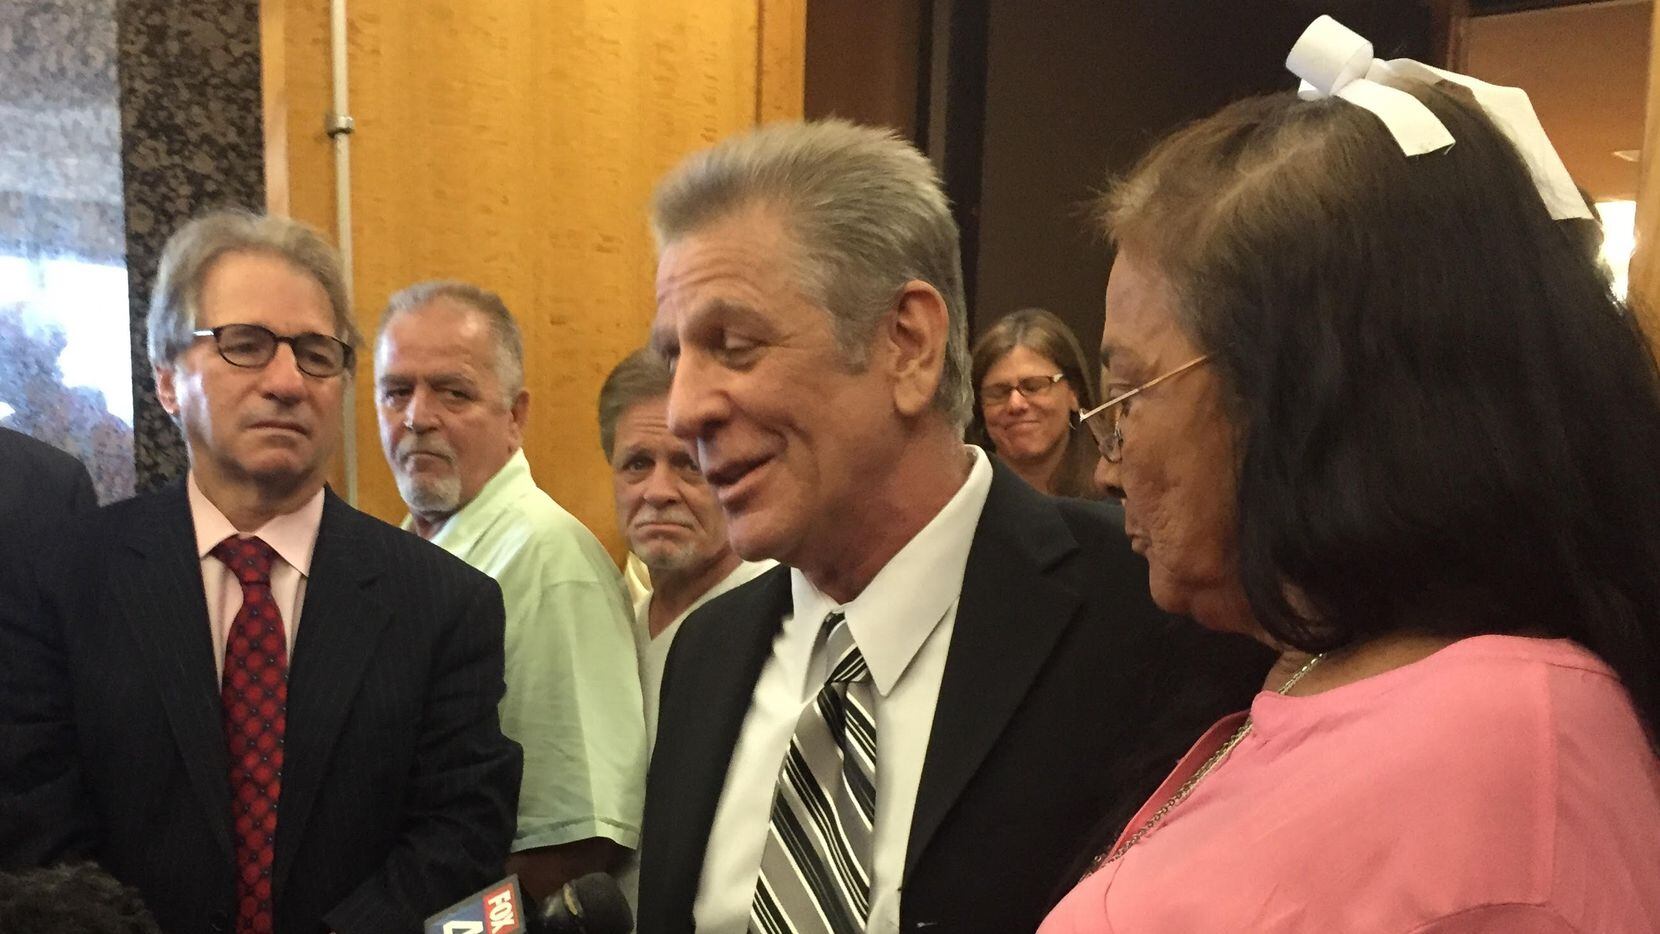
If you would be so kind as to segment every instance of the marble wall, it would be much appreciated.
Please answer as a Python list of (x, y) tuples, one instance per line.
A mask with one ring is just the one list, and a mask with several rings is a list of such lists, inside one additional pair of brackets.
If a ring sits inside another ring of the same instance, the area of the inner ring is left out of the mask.
[(259, 0), (217, 0), (211, 3), (180, 3), (167, 0), (121, 0), (119, 16), (120, 115), (131, 326), (137, 479), (139, 489), (153, 489), (183, 474), (188, 464), (178, 431), (157, 402), (145, 347), (146, 310), (156, 262), (169, 234), (188, 218), (213, 207), (234, 206), (262, 209), (265, 201), (260, 81)]

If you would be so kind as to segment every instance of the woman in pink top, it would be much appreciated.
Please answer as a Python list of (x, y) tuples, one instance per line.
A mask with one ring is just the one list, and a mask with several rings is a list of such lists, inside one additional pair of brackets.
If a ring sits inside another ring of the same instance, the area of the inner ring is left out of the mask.
[[(1043, 925), (1041, 934), (1245, 932), (1660, 932), (1660, 562), (1660, 379), (1644, 336), (1550, 207), (1516, 147), (1462, 88), (1398, 81), (1403, 94), (1374, 110), (1345, 98), (1267, 97), (1243, 101), (1167, 139), (1105, 197), (1103, 219), (1119, 250), (1108, 282), (1103, 350), (1109, 403), (1085, 417), (1104, 453), (1100, 479), (1124, 495), (1127, 533), (1147, 562), (1155, 600), (1212, 628), (1247, 633), (1283, 652), (1281, 665), (1249, 710), (1215, 725), (1096, 860)], [(1439, 124), (1456, 144), (1413, 152), (1400, 113)]]

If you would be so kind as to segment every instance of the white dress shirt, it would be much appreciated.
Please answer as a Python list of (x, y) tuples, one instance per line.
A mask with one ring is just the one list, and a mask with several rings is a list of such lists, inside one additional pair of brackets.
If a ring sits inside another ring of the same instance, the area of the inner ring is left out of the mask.
[(775, 560), (767, 559), (760, 561), (742, 561), (730, 573), (699, 596), (654, 637), (649, 633), (649, 613), (654, 591), (648, 589), (636, 597), (634, 604), (634, 634), (638, 661), (648, 748), (654, 748), (658, 717), (660, 688), (666, 662), (674, 637), (687, 617), (712, 599), (748, 582), (777, 565)]
[[(655, 638), (649, 634), (649, 611), (654, 592), (648, 588), (638, 593), (634, 602), (635, 624), (634, 632), (638, 657), (648, 751), (655, 746), (662, 675), (673, 639), (686, 618), (709, 601), (751, 580), (774, 567), (777, 562), (768, 559), (754, 562), (741, 562), (725, 577), (706, 591), (677, 616)], [(638, 888), (639, 850), (630, 854), (623, 867), (613, 873), (632, 910), (638, 911)]]
[(871, 673), (876, 694), (877, 772), (870, 915), (865, 929), (869, 934), (897, 932), (900, 918), (900, 888), (912, 818), (970, 547), (990, 488), (993, 470), (980, 448), (968, 446), (965, 454), (974, 460), (967, 480), (940, 512), (899, 551), (853, 601), (840, 605), (814, 588), (798, 570), (791, 571), (793, 612), (785, 617), (761, 671), (731, 759), (711, 829), (693, 912), (697, 930), (703, 934), (742, 934), (745, 930), (765, 844), (778, 774), (799, 716), (824, 684), (830, 661), (819, 637), (824, 617), (840, 608)]
[[(324, 493), (321, 488), (296, 511), (273, 518), (250, 535), (261, 538), (277, 554), (271, 570), (271, 595), (279, 610), (286, 635), (287, 663), (291, 665), (307, 578), (323, 512)], [(238, 577), (210, 551), (228, 536), (242, 535), (200, 489), (192, 472), (186, 485), (200, 563), (218, 676), (223, 677), (223, 664), (230, 628), (243, 603), (243, 589)]]

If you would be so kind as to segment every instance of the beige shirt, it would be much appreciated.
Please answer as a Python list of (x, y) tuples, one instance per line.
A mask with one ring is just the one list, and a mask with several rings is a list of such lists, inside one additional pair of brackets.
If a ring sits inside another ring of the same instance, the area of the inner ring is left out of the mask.
[[(272, 519), (253, 533), (276, 552), (271, 574), (271, 590), (285, 629), (288, 658), (292, 658), (310, 565), (323, 512), (324, 493), (321, 489), (296, 511)], [(187, 494), (195, 533), (218, 677), (223, 676), (223, 663), (230, 627), (243, 604), (243, 589), (237, 576), (209, 552), (228, 536), (241, 535), (217, 507), (202, 493), (192, 472), (187, 481)]]

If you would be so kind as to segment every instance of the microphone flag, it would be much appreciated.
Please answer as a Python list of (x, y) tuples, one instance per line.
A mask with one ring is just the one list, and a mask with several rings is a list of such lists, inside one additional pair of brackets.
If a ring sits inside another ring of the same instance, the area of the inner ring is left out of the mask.
[(526, 934), (526, 914), (521, 890), (516, 875), (512, 875), (427, 918), (424, 927), (424, 934)]

